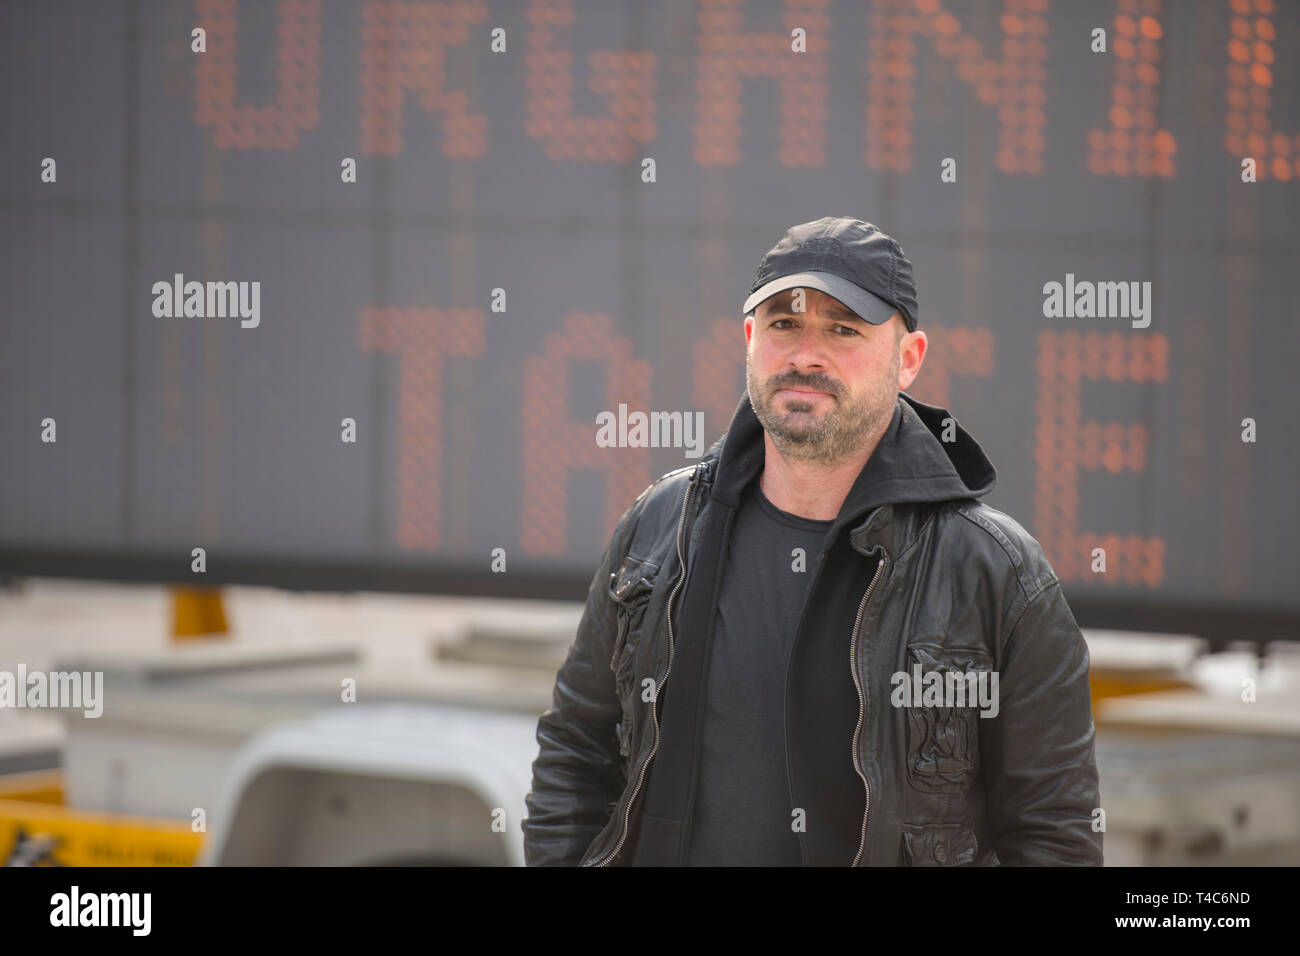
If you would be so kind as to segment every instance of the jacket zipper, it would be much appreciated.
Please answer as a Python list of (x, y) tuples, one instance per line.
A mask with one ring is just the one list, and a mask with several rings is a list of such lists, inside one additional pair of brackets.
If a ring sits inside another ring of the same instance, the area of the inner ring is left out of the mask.
[(857, 867), (865, 849), (870, 799), (870, 790), (868, 781), (864, 771), (859, 765), (858, 747), (864, 715), (865, 699), (857, 668), (856, 653), (857, 640), (865, 607), (884, 568), (884, 557), (878, 561), (877, 568), (860, 602), (850, 643), (850, 667), (859, 700), (859, 715), (853, 738), (852, 758), (854, 767), (863, 781), (865, 796), (860, 845), (851, 866)]
[(686, 573), (682, 544), (682, 534), (688, 507), (699, 475), (699, 466), (685, 493), (676, 538), (677, 551), (681, 573), (668, 598), (666, 605), (666, 613), (668, 640), (668, 660), (663, 678), (660, 682), (650, 709), (654, 735), (652, 747), (641, 767), (635, 787), (625, 807), (621, 834), (615, 846), (594, 866), (606, 866), (618, 855), (628, 836), (630, 812), (645, 778), (645, 774), (658, 748), (660, 732), (657, 717), (657, 701), (671, 671), (674, 643), (672, 624), (672, 607), (679, 589), (685, 581)]

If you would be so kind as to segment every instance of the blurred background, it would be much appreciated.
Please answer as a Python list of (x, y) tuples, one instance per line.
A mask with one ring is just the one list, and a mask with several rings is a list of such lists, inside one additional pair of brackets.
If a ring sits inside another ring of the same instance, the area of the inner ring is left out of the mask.
[[(0, 861), (15, 864), (522, 863), (520, 828), (537, 727), (601, 551), (619, 516), (654, 477), (695, 460), (682, 448), (598, 447), (596, 417), (620, 408), (704, 414), (706, 449), (723, 431), (744, 389), (743, 301), (760, 258), (790, 225), (828, 215), (866, 218), (898, 239), (915, 266), (920, 323), (931, 345), (912, 396), (947, 408), (982, 444), (1000, 474), (987, 502), (1019, 519), (1044, 545), (1091, 646), (1107, 864), (1300, 863), (1300, 593), (1294, 584), (1297, 452), (1293, 278), (1298, 254), (1300, 6), (1260, 0), (1087, 0), (672, 0), (643, 4), (579, 0), (47, 2), (0, 5), (5, 146), (0, 157), (0, 449), (0, 671), (103, 674), (103, 716), (72, 708), (0, 706)], [(1044, 317), (1044, 284), (1150, 283), (1150, 320)], [(163, 315), (156, 283), (258, 283), (254, 317)]]

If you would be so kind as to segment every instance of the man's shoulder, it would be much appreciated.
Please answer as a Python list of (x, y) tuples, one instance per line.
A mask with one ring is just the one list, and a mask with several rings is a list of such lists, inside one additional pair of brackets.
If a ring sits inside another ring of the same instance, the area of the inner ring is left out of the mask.
[(956, 532), (971, 535), (989, 545), (985, 550), (1015, 578), (1024, 597), (1031, 598), (1044, 589), (1058, 582), (1058, 578), (1039, 542), (1013, 517), (982, 502), (972, 499), (950, 503), (950, 510), (963, 520), (955, 523)]
[(621, 533), (627, 539), (635, 538), (643, 541), (648, 537), (656, 538), (675, 530), (686, 488), (700, 463), (696, 463), (671, 470), (652, 481), (638, 496), (624, 514), (620, 521), (616, 537)]
[(695, 463), (672, 470), (656, 478), (643, 490), (634, 503), (634, 507), (640, 504), (647, 504), (651, 501), (665, 501), (673, 499), (679, 501), (694, 472), (699, 465)]

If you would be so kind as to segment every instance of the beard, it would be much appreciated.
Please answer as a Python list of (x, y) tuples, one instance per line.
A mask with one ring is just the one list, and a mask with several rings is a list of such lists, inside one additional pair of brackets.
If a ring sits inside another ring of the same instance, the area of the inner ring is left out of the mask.
[[(787, 458), (833, 464), (860, 451), (872, 435), (883, 430), (891, 419), (898, 399), (898, 377), (900, 358), (896, 350), (886, 376), (866, 384), (859, 395), (850, 395), (843, 385), (818, 374), (807, 375), (794, 370), (772, 377), (762, 384), (757, 380), (749, 352), (746, 356), (746, 376), (747, 392), (756, 416), (780, 453)], [(790, 397), (772, 398), (779, 389), (801, 387), (827, 392), (833, 399), (831, 407), (819, 415), (813, 412), (813, 401)], [(774, 406), (777, 400), (790, 411), (780, 411)]]

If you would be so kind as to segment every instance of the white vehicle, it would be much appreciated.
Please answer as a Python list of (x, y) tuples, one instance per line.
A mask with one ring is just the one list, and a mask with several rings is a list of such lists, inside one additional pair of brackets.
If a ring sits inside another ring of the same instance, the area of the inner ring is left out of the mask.
[(356, 705), (275, 726), (253, 737), (231, 760), (200, 861), (208, 865), (522, 865), (524, 797), (530, 784), (532, 759), (536, 756), (536, 717), (433, 705)]
[[(511, 661), (508, 646), (521, 635), (489, 632), (440, 652), (425, 668), (367, 667), (356, 645), (276, 647), (220, 642), (135, 655), (109, 654), (64, 660), (61, 669), (104, 672), (104, 713), (96, 720), (65, 712), (64, 776), (68, 806), (81, 810), (185, 821), (205, 834), (198, 862), (207, 865), (522, 865), (524, 800), (530, 784), (538, 715), (548, 706), (555, 673), (574, 631), (572, 622), (522, 637), (523, 650)], [(357, 703), (339, 691), (351, 681)]]

